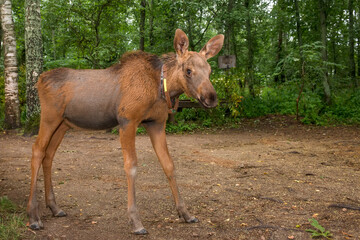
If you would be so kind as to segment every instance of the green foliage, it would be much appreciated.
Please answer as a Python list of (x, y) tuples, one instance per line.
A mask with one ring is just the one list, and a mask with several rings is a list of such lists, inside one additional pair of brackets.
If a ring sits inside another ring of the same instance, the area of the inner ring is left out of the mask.
[(144, 127), (140, 126), (137, 130), (137, 134), (145, 134), (146, 133), (146, 129)]
[(51, 69), (63, 67), (77, 69), (82, 69), (91, 68), (91, 66), (87, 60), (83, 59), (74, 59), (70, 58), (68, 59), (62, 59), (45, 62), (44, 67), (44, 71), (49, 70)]
[(4, 197), (0, 197), (0, 239), (7, 239), (12, 240), (21, 239), (22, 235), (23, 234), (25, 230), (24, 217), (25, 216), (24, 212), (20, 209), (5, 196)]
[(312, 238), (323, 237), (327, 239), (331, 239), (332, 235), (329, 231), (326, 231), (324, 227), (322, 227), (316, 219), (312, 218), (313, 219), (309, 219), (310, 224), (317, 230), (310, 229), (306, 229), (306, 232), (310, 232)]
[(201, 127), (200, 125), (193, 122), (185, 122), (184, 120), (180, 120), (182, 121), (178, 121), (176, 124), (170, 123), (168, 123), (166, 127), (166, 132), (171, 133), (177, 133), (188, 132), (192, 132), (197, 129), (200, 129)]
[[(228, 125), (238, 121), (242, 118), (253, 118), (270, 114), (285, 115), (296, 115), (296, 102), (299, 92), (298, 81), (293, 81), (278, 85), (259, 87), (257, 96), (253, 97), (245, 90), (233, 83), (238, 81), (237, 76), (228, 78), (226, 82), (221, 82), (225, 79), (220, 75), (216, 75), (220, 78), (212, 80), (218, 91), (219, 97), (226, 96), (230, 96), (226, 102), (221, 104), (217, 108), (209, 110), (199, 109), (184, 109), (183, 112), (177, 113), (176, 118), (179, 121), (191, 122), (192, 121), (203, 127), (215, 127), (221, 125)], [(328, 106), (323, 102), (323, 94), (321, 88), (314, 86), (310, 81), (304, 88), (299, 105), (299, 114), (303, 123), (308, 124), (324, 125), (343, 124), (360, 124), (360, 108), (356, 107), (360, 105), (360, 89), (356, 89), (350, 90), (345, 87), (333, 90), (333, 100), (332, 105)], [(230, 81), (230, 87), (227, 87)]]
[(3, 212), (15, 212), (17, 209), (16, 205), (10, 201), (7, 197), (8, 196), (3, 196), (5, 197), (0, 197), (0, 211)]
[(25, 121), (24, 134), (29, 136), (36, 135), (38, 132), (40, 124), (40, 113), (36, 113), (38, 114), (33, 114), (30, 118)]
[(293, 86), (284, 86), (280, 87), (276, 87), (272, 88), (268, 87), (264, 87), (260, 92), (259, 96), (253, 97), (248, 94), (244, 96), (242, 103), (241, 110), (241, 116), (246, 117), (256, 117), (264, 115), (273, 114), (278, 114), (291, 115), (295, 114), (295, 107), (296, 93), (294, 90)]
[(124, 3), (120, 1), (99, 0), (101, 1), (78, 0), (72, 1), (60, 0), (58, 1), (45, 1), (42, 5), (43, 29), (44, 43), (45, 67), (52, 68), (50, 61), (61, 61), (56, 63), (62, 66), (66, 66), (78, 68), (84, 67), (99, 68), (107, 67), (119, 58), (119, 55), (130, 49), (135, 45), (128, 45), (129, 41), (128, 37), (132, 38), (134, 30), (126, 21), (131, 21), (132, 17), (127, 17), (127, 9), (133, 7), (130, 2)]
[[(248, 8), (244, 6), (244, 1), (205, 0), (175, 1), (165, 0), (163, 1), (147, 1), (145, 28), (145, 50), (159, 55), (168, 52), (173, 52), (173, 39), (176, 28), (184, 29), (189, 38), (189, 50), (199, 51), (210, 38), (219, 33), (225, 34), (226, 38), (223, 49), (218, 55), (232, 54), (236, 56), (236, 68), (228, 70), (217, 69), (217, 57), (208, 60), (214, 72), (210, 78), (222, 103), (215, 109), (186, 109), (176, 115), (177, 125), (171, 124), (167, 127), (167, 131), (172, 132), (193, 131), (197, 129), (212, 128), (224, 125), (231, 125), (245, 117), (251, 118), (269, 114), (296, 115), (296, 101), (303, 81), (304, 87), (299, 104), (299, 114), (303, 123), (320, 125), (339, 124), (360, 124), (359, 102), (360, 96), (359, 89), (350, 84), (354, 82), (349, 76), (349, 24), (346, 4), (339, 1), (331, 1), (326, 4), (328, 37), (327, 48), (328, 57), (326, 62), (322, 57), (323, 45), (320, 34), (318, 0), (298, 1), (303, 44), (300, 50), (298, 44), (294, 1), (251, 1)], [(56, 1), (43, 1), (41, 7), (44, 60), (44, 71), (59, 67), (79, 68), (105, 68), (116, 62), (124, 52), (139, 49), (140, 1), (86, 0), (58, 0)], [(13, 16), (15, 25), (19, 71), (19, 94), (21, 109), (22, 123), (33, 132), (40, 120), (36, 117), (30, 120), (26, 119), (26, 94), (24, 36), (24, 23), (25, 19), (24, 0), (13, 0)], [(4, 87), (3, 72), (4, 66), (0, 63), (0, 129), (4, 127)], [(328, 72), (332, 96), (332, 105), (327, 105), (324, 100), (324, 65)], [(253, 73), (253, 94), (249, 94), (249, 73)], [(301, 59), (305, 60), (304, 69), (305, 76), (301, 79)], [(359, 59), (359, 45), (355, 51), (355, 60)], [(250, 67), (249, 53), (251, 47), (253, 62)], [(355, 23), (356, 32), (359, 36), (360, 25)], [(354, 11), (358, 14), (360, 5), (356, 5)], [(281, 81), (274, 80), (280, 76), (284, 76)], [(246, 27), (249, 22), (250, 32)], [(139, 133), (146, 131), (140, 128)]]
[(360, 90), (358, 89), (351, 90), (347, 89), (341, 89), (334, 91), (332, 104), (328, 106), (323, 102), (320, 95), (313, 92), (307, 91), (304, 95), (302, 99), (301, 108), (301, 113), (304, 118), (301, 120), (306, 124), (328, 125), (339, 124), (360, 124), (360, 111), (359, 107), (360, 101)]

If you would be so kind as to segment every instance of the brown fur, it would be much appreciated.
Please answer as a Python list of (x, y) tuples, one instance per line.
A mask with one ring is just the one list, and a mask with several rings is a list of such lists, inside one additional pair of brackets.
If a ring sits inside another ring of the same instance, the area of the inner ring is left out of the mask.
[(220, 51), (223, 41), (223, 35), (219, 35), (211, 39), (199, 53), (187, 51), (188, 39), (184, 32), (178, 29), (175, 34), (174, 45), (177, 54), (170, 54), (159, 57), (145, 52), (137, 51), (124, 54), (119, 63), (103, 70), (76, 70), (65, 68), (56, 69), (46, 72), (41, 75), (37, 84), (41, 106), (41, 117), (39, 134), (33, 146), (33, 151), (31, 163), (32, 174), (30, 195), (27, 210), (29, 217), (29, 226), (33, 229), (39, 229), (43, 227), (40, 217), (36, 195), (36, 184), (39, 168), (43, 166), (45, 182), (45, 198), (46, 204), (51, 210), (54, 216), (62, 217), (67, 214), (56, 205), (51, 178), (51, 168), (53, 157), (67, 130), (72, 127), (76, 127), (92, 129), (104, 129), (120, 125), (120, 140), (124, 157), (124, 166), (127, 177), (128, 187), (128, 214), (135, 233), (140, 234), (147, 233), (142, 224), (136, 208), (135, 195), (135, 180), (137, 161), (135, 149), (135, 142), (136, 128), (142, 123), (150, 136), (155, 151), (169, 181), (179, 215), (184, 218), (186, 222), (197, 222), (197, 219), (189, 214), (180, 196), (175, 178), (173, 162), (167, 148), (165, 133), (165, 126), (168, 112), (166, 101), (160, 93), (160, 78), (161, 68), (164, 63), (168, 69), (167, 76), (167, 85), (171, 97), (176, 97), (184, 92), (190, 96), (196, 98), (207, 108), (216, 106), (217, 100), (215, 91), (209, 80), (211, 69), (206, 60), (215, 55)]

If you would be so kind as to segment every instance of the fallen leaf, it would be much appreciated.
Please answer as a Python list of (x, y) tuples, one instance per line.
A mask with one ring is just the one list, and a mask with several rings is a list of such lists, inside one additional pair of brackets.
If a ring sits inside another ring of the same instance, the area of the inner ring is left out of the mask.
[(343, 231), (342, 230), (342, 234), (347, 236), (351, 238), (352, 237), (354, 236), (352, 235), (347, 233)]

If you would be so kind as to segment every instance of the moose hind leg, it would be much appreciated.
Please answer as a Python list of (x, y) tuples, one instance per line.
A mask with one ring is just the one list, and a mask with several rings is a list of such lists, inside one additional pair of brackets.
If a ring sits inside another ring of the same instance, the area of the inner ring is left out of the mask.
[(183, 218), (187, 223), (195, 223), (200, 221), (195, 217), (190, 214), (187, 209), (184, 202), (181, 197), (178, 188), (175, 176), (174, 164), (172, 159), (169, 154), (166, 141), (165, 124), (163, 125), (153, 123), (149, 125), (144, 125), (147, 131), (150, 136), (152, 144), (154, 148), (160, 163), (168, 179), (169, 183), (174, 199), (179, 216)]
[(31, 186), (29, 200), (27, 207), (27, 213), (29, 217), (29, 227), (34, 230), (38, 230), (42, 228), (43, 228), (43, 224), (40, 218), (38, 202), (37, 203), (36, 190), (36, 185), (39, 168), (40, 168), (42, 160), (43, 159), (45, 154), (44, 155), (43, 151), (37, 149), (39, 148), (36, 143), (33, 146), (32, 150), (31, 171), (32, 172), (31, 179)]
[(31, 171), (31, 183), (29, 199), (27, 207), (27, 213), (29, 217), (29, 226), (31, 229), (38, 230), (43, 228), (43, 224), (40, 218), (39, 209), (36, 194), (36, 189), (38, 173), (41, 165), (44, 159), (46, 154), (46, 150), (51, 139), (54, 133), (61, 123), (61, 121), (57, 121), (47, 122), (41, 121), (40, 126), (39, 133), (37, 138), (32, 148)]
[(52, 181), (51, 176), (51, 172), (53, 159), (57, 149), (61, 142), (66, 132), (69, 128), (69, 127), (64, 121), (57, 129), (53, 135), (48, 146), (46, 150), (46, 154), (42, 164), (43, 168), (44, 178), (45, 192), (45, 196), (46, 206), (49, 207), (55, 217), (61, 217), (66, 216), (66, 213), (57, 206), (55, 199), (55, 194), (54, 196)]

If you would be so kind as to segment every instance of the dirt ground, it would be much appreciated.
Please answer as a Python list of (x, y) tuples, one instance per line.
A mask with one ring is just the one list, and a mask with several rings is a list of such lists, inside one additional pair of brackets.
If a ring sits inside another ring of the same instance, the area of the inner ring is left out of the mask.
[[(310, 234), (304, 230), (311, 228), (308, 219), (315, 217), (322, 226), (333, 234), (333, 239), (360, 239), (360, 127), (325, 127), (307, 126), (296, 123), (291, 117), (270, 116), (258, 119), (244, 120), (237, 129), (218, 130), (191, 134), (167, 135), (168, 145), (176, 166), (179, 188), (190, 212), (199, 218), (200, 223), (188, 224), (178, 218), (168, 184), (147, 135), (138, 135), (136, 141), (138, 161), (137, 202), (142, 221), (149, 234), (145, 236), (133, 236), (126, 213), (127, 201), (127, 188), (118, 136), (110, 133), (72, 130), (67, 133), (55, 157), (53, 167), (53, 181), (58, 203), (68, 216), (61, 218), (52, 217), (50, 210), (45, 208), (43, 192), (43, 175), (39, 177), (38, 194), (45, 230), (26, 232), (24, 239), (220, 239), (311, 239)], [(30, 168), (31, 146), (36, 138), (2, 133), (0, 137), (0, 196), (6, 196), (19, 205), (26, 206), (30, 185)]]

